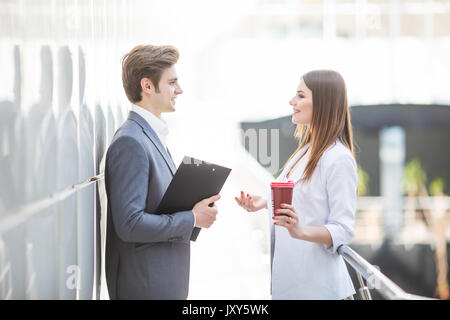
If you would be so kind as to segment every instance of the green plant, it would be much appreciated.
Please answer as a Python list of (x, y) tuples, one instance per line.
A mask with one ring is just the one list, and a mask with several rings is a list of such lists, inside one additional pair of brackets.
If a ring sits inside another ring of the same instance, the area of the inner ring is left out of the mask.
[(417, 157), (412, 158), (406, 165), (404, 171), (404, 189), (405, 193), (409, 195), (409, 196), (418, 195), (422, 189), (426, 186), (426, 181), (427, 179), (426, 174), (422, 166), (421, 160)]
[(370, 178), (368, 174), (365, 170), (362, 169), (362, 167), (358, 166), (358, 184), (357, 186), (358, 196), (366, 196), (369, 192), (369, 186)]
[(432, 196), (440, 196), (444, 194), (445, 184), (444, 178), (440, 177), (437, 177), (430, 183), (429, 187), (429, 191)]

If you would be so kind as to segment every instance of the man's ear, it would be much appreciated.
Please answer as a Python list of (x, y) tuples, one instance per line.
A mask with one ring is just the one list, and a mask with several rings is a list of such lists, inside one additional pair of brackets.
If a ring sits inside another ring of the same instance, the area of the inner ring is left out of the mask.
[(140, 83), (141, 85), (141, 89), (143, 93), (151, 94), (154, 93), (154, 87), (150, 79), (146, 78), (142, 78)]

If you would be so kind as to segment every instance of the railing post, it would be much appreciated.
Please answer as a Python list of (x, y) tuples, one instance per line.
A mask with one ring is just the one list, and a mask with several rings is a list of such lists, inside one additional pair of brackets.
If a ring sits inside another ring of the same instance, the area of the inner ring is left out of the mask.
[(359, 293), (363, 301), (364, 300), (372, 300), (372, 298), (368, 287), (365, 285), (364, 280), (359, 272), (355, 270), (359, 282), (361, 287), (359, 289)]

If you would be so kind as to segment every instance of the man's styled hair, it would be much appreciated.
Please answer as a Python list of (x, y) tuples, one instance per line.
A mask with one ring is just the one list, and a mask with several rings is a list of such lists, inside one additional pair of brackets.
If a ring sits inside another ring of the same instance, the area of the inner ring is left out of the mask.
[(155, 87), (156, 92), (159, 92), (159, 81), (164, 70), (169, 68), (177, 62), (179, 57), (179, 52), (175, 47), (171, 46), (138, 45), (132, 49), (129, 53), (125, 54), (122, 59), (122, 76), (123, 86), (126, 94), (131, 103), (135, 103), (142, 100), (141, 78), (149, 78)]

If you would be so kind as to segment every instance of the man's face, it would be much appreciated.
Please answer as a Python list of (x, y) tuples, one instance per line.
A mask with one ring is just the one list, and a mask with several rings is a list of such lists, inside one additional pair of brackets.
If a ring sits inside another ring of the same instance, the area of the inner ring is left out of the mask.
[(177, 75), (176, 73), (175, 66), (173, 66), (163, 71), (159, 83), (159, 92), (151, 95), (152, 105), (159, 109), (160, 112), (175, 112), (175, 107), (176, 99), (177, 95), (183, 93), (181, 88), (178, 83)]

